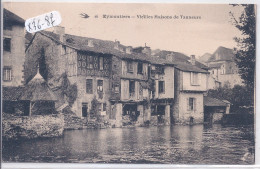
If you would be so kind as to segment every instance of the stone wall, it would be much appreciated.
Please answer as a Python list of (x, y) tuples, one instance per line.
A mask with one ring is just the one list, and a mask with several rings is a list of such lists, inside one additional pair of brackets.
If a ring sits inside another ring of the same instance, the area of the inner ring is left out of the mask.
[(46, 115), (26, 116), (22, 116), (18, 117), (18, 116), (3, 115), (2, 125), (3, 129), (2, 132), (3, 140), (7, 140), (14, 139), (14, 140), (23, 138), (24, 139), (29, 139), (41, 137), (53, 137), (60, 136), (63, 134), (64, 126), (64, 116), (60, 114), (56, 115)]
[(82, 129), (83, 127), (83, 120), (76, 115), (70, 114), (64, 114), (64, 129), (70, 130), (77, 129)]

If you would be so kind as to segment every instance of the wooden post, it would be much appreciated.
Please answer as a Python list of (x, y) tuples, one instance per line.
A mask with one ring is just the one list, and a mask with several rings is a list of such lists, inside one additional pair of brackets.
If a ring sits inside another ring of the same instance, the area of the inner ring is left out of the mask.
[(31, 111), (32, 105), (31, 107), (31, 102), (30, 100), (29, 107), (29, 116), (31, 116), (32, 112)]

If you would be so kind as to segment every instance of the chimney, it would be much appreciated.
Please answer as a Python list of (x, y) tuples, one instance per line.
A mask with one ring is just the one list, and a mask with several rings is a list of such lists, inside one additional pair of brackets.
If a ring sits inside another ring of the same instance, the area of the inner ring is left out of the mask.
[(145, 55), (151, 56), (151, 51), (150, 47), (146, 46), (146, 42), (145, 45), (142, 51), (142, 53), (147, 54)]
[(196, 59), (195, 60), (195, 55), (191, 55), (190, 61), (192, 65), (195, 65)]
[(115, 40), (115, 44), (114, 48), (119, 50), (120, 41)]
[(94, 44), (92, 39), (88, 39), (88, 47), (94, 47)]
[(166, 55), (166, 60), (172, 62), (173, 61), (174, 53), (171, 53)]
[(132, 46), (128, 46), (127, 48), (126, 46), (126, 53), (131, 54), (133, 49)]
[(65, 28), (66, 27), (59, 26), (55, 26), (54, 29), (54, 33), (58, 34), (59, 36), (59, 40), (62, 42), (64, 42)]

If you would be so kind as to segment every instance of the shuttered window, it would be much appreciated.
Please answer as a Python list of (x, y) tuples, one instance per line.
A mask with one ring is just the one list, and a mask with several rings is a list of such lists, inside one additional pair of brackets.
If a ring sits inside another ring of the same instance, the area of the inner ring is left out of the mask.
[(201, 73), (197, 73), (191, 72), (191, 85), (200, 85), (201, 81), (200, 83), (201, 79)]
[(91, 79), (87, 79), (86, 82), (86, 93), (93, 94), (93, 80)]

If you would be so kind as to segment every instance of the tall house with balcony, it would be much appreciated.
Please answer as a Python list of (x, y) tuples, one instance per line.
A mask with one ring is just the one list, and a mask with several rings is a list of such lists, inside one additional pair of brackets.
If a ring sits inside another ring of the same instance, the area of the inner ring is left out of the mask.
[(3, 63), (2, 78), (3, 86), (20, 86), (23, 84), (24, 80), (24, 76), (23, 72), (24, 70), (25, 52), (25, 45), (24, 20), (15, 14), (4, 8), (3, 13)]

